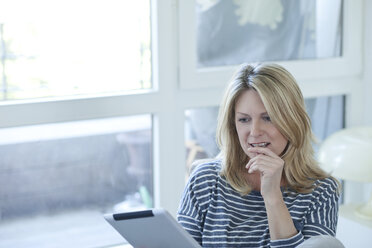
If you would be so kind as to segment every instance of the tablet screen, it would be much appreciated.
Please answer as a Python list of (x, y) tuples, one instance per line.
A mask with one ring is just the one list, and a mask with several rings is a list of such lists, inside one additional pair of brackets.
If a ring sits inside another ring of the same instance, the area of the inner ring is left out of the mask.
[(189, 233), (164, 209), (151, 209), (149, 210), (112, 214), (105, 214), (104, 217), (133, 247), (148, 248), (165, 248), (169, 247), (186, 248), (199, 248), (201, 247)]

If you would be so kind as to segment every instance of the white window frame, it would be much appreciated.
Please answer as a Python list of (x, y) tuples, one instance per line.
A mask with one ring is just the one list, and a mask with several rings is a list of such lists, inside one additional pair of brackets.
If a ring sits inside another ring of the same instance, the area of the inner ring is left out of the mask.
[(175, 40), (177, 29), (172, 23), (177, 22), (177, 3), (171, 0), (152, 0), (152, 60), (154, 89), (126, 95), (115, 95), (76, 97), (61, 97), (57, 98), (0, 102), (0, 128), (16, 127), (52, 123), (57, 123), (137, 115), (148, 114), (153, 114), (154, 183), (154, 207), (164, 207), (174, 214), (178, 207), (180, 195), (184, 187), (185, 173), (184, 159), (179, 159), (184, 157), (183, 140), (183, 118), (182, 106), (177, 106), (177, 57), (175, 57), (177, 46)]
[[(235, 69), (234, 67), (213, 68), (205, 71), (194, 71), (195, 66), (189, 56), (196, 45), (189, 41), (196, 40), (192, 29), (194, 25), (194, 1), (174, 0), (153, 0), (152, 5), (152, 44), (153, 76), (154, 90), (137, 94), (78, 98), (69, 98), (46, 100), (8, 102), (0, 103), (0, 128), (62, 122), (146, 114), (153, 114), (154, 176), (155, 207), (163, 207), (175, 215), (185, 183), (185, 155), (184, 134), (185, 110), (191, 108), (217, 106), (220, 102), (225, 85)], [(306, 97), (343, 94), (347, 95), (347, 125), (359, 124), (362, 117), (359, 111), (354, 111), (362, 108), (362, 85), (359, 76), (361, 71), (362, 5), (362, 0), (345, 0), (344, 8), (345, 12), (343, 52), (344, 56), (340, 58), (324, 60), (280, 62), (296, 76)]]

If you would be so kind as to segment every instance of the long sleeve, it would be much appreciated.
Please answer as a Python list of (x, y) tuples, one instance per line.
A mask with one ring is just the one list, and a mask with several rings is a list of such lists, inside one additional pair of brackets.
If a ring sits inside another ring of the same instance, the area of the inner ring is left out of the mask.
[(323, 184), (319, 186), (319, 190), (314, 192), (315, 200), (311, 206), (311, 209), (306, 216), (302, 232), (307, 239), (312, 236), (321, 235), (328, 235), (335, 236), (338, 218), (338, 206), (339, 198), (338, 187), (336, 183), (333, 179), (329, 178), (330, 179), (325, 180)]
[(178, 212), (177, 217), (178, 222), (191, 234), (198, 243), (202, 244), (202, 236), (204, 224), (205, 217), (205, 213), (207, 210), (210, 201), (212, 189), (216, 182), (217, 170), (214, 166), (209, 164), (210, 165), (196, 167), (189, 179), (182, 196), (181, 201)]
[[(338, 217), (338, 204), (339, 196), (337, 183), (331, 178), (326, 179), (321, 181), (320, 185), (312, 191), (311, 197), (307, 197), (301, 203), (301, 200), (296, 202), (296, 208), (300, 209), (305, 206), (308, 208), (307, 212), (302, 218), (301, 222), (295, 221), (296, 228), (299, 230), (298, 234), (290, 238), (281, 240), (275, 240), (270, 242), (270, 247), (296, 247), (305, 240), (313, 236), (322, 235), (326, 235), (335, 236)], [(292, 213), (296, 213), (296, 210), (292, 209)]]
[(198, 243), (202, 244), (202, 228), (203, 224), (202, 221), (203, 217), (193, 189), (193, 182), (190, 180), (186, 187), (182, 197), (180, 206), (177, 215), (177, 219), (180, 224), (184, 227), (184, 229), (190, 233)]

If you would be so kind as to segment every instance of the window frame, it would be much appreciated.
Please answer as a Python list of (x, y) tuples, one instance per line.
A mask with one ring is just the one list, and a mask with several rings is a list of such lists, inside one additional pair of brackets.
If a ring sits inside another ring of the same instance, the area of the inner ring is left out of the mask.
[(174, 41), (176, 28), (172, 23), (176, 22), (177, 4), (172, 0), (152, 0), (151, 4), (152, 54), (152, 67), (153, 89), (139, 91), (131, 94), (113, 95), (80, 96), (34, 99), (0, 102), (0, 115), (7, 118), (0, 118), (0, 128), (18, 127), (23, 126), (43, 124), (108, 118), (146, 114), (153, 114), (153, 128), (154, 194), (154, 206), (164, 208), (175, 214), (184, 184), (184, 166), (179, 159), (184, 155), (183, 146), (183, 131), (183, 115), (176, 104), (168, 104), (172, 102), (177, 102), (177, 58), (175, 57), (177, 46)]

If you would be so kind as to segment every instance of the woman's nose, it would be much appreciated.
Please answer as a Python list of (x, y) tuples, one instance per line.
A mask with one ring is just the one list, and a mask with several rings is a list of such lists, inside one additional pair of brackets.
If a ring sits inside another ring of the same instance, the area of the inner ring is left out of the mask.
[(255, 137), (260, 136), (262, 133), (262, 129), (260, 123), (257, 121), (253, 121), (251, 126), (250, 135), (250, 136)]

